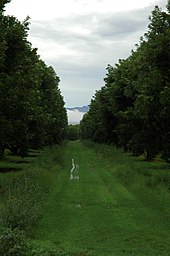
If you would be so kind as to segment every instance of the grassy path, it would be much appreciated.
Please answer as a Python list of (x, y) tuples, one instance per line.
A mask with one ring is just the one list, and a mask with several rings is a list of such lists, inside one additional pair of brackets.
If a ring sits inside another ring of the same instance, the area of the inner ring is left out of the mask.
[[(100, 154), (95, 152), (95, 149), (86, 147), (79, 142), (72, 142), (67, 145), (65, 152), (65, 163), (59, 170), (56, 166), (56, 175), (46, 203), (44, 216), (39, 223), (34, 234), (34, 238), (41, 243), (45, 243), (49, 246), (55, 246), (68, 253), (65, 255), (106, 255), (110, 256), (129, 255), (141, 256), (148, 255), (169, 255), (170, 249), (170, 221), (167, 211), (163, 212), (163, 209), (157, 205), (148, 203), (147, 198), (141, 199), (137, 196), (126, 189), (123, 185), (118, 182), (114, 176), (114, 172), (122, 160), (117, 154), (113, 155), (112, 160), (108, 157), (104, 157)], [(70, 171), (72, 167), (72, 157), (79, 166), (79, 180), (70, 180)]]

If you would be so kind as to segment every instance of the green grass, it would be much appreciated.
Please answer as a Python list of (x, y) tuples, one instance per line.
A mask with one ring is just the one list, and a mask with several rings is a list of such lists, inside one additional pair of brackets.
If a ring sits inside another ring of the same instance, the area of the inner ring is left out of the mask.
[[(0, 169), (4, 171), (0, 175), (0, 255), (5, 256), (9, 255), (28, 256), (40, 256), (52, 255), (51, 249), (46, 250), (45, 245), (41, 248), (32, 245), (29, 238), (32, 234), (32, 229), (36, 224), (42, 215), (42, 207), (51, 186), (56, 176), (56, 169), (58, 164), (62, 164), (62, 159), (63, 153), (62, 146), (54, 146), (45, 149), (40, 152), (35, 151), (31, 151), (28, 157), (24, 159), (20, 157), (11, 155), (7, 151), (4, 158), (0, 163)], [(16, 169), (19, 164), (20, 169)]]
[[(110, 146), (94, 144), (89, 142), (83, 143), (76, 141), (64, 145), (47, 148), (40, 152), (32, 151), (28, 157), (24, 159), (11, 155), (7, 152), (4, 160), (0, 162), (0, 167), (12, 168), (20, 166), (22, 170), (0, 174), (0, 205), (1, 221), (5, 227), (3, 234), (0, 238), (0, 249), (4, 247), (4, 242), (8, 244), (15, 239), (21, 244), (29, 244), (28, 254), (21, 255), (40, 256), (57, 256), (61, 255), (70, 256), (107, 256), (134, 255), (142, 256), (169, 255), (170, 247), (170, 169), (166, 163), (157, 161), (147, 162), (124, 153)], [(79, 166), (79, 180), (70, 180), (70, 171), (72, 167), (72, 158)], [(16, 226), (25, 231), (32, 240), (26, 240), (18, 230), (11, 231)], [(6, 232), (10, 233), (6, 237)], [(6, 255), (1, 252), (2, 256)]]
[[(43, 207), (43, 216), (34, 230), (33, 235), (34, 245), (41, 247), (53, 248), (66, 253), (63, 255), (106, 255), (110, 256), (129, 255), (149, 256), (162, 255), (169, 255), (170, 247), (170, 215), (169, 170), (167, 164), (156, 162), (148, 162), (142, 161), (111, 147), (102, 145), (84, 145), (79, 142), (70, 142), (60, 155), (60, 164), (56, 158), (54, 153), (51, 159), (52, 170), (49, 174), (52, 179), (48, 196)], [(71, 161), (73, 157), (79, 165), (79, 180), (70, 180)], [(47, 161), (47, 165), (51, 163)], [(55, 253), (51, 255), (59, 255)]]
[(28, 156), (23, 158), (24, 157), (14, 155), (9, 152), (11, 151), (6, 150), (4, 155), (3, 157), (0, 161), (0, 175), (4, 173), (8, 173), (17, 172), (20, 170), (27, 169), (29, 168), (34, 161), (35, 163), (35, 158), (39, 156), (40, 155), (40, 151), (32, 150), (30, 150)]

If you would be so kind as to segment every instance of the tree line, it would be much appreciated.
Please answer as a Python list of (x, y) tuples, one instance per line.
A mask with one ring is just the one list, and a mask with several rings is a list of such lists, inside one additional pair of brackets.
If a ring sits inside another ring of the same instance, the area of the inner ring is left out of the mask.
[(99, 143), (110, 143), (132, 153), (137, 156), (145, 153), (146, 159), (152, 159), (158, 154), (168, 161), (170, 161), (170, 2), (168, 0), (167, 11), (163, 12), (157, 5), (149, 18), (148, 30), (141, 39), (139, 43), (127, 59), (122, 59), (113, 67), (108, 64), (106, 77), (104, 79), (105, 84), (101, 89), (97, 91), (90, 103), (90, 109), (88, 113), (84, 115), (80, 125), (82, 138), (91, 139)]
[(67, 127), (67, 117), (66, 110), (64, 107), (64, 101), (58, 86), (60, 80), (53, 68), (46, 65), (37, 53), (37, 49), (33, 48), (31, 44), (28, 40), (29, 20), (28, 16), (22, 23), (15, 16), (5, 16), (4, 11), (5, 5), (11, 0), (2, 0), (0, 4), (0, 155), (2, 155), (5, 149), (9, 149), (12, 153), (21, 155), (23, 156), (27, 154), (29, 148), (37, 148), (48, 145), (56, 144), (61, 142), (65, 136)]

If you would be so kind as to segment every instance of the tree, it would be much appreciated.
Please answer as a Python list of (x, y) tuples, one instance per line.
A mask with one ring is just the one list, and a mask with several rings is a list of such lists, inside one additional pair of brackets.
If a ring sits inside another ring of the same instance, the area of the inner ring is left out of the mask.
[(10, 2), (12, 0), (1, 0), (0, 5), (0, 12), (3, 12), (6, 4)]
[[(123, 147), (126, 150), (132, 151), (134, 155), (145, 154), (147, 159), (152, 159), (157, 153), (162, 153), (162, 157), (169, 161), (170, 155), (170, 130), (168, 125), (170, 122), (170, 113), (169, 109), (170, 101), (170, 37), (170, 14), (163, 12), (156, 6), (151, 15), (147, 33), (141, 38), (140, 43), (130, 56), (125, 60), (121, 60), (113, 67), (109, 65), (107, 69), (105, 84), (95, 95), (90, 105), (90, 110), (84, 117), (81, 123), (81, 129), (83, 136), (90, 138), (98, 142), (103, 142), (112, 143), (119, 147)], [(167, 8), (169, 10), (170, 1)]]
[(41, 60), (37, 54), (37, 49), (32, 48), (31, 43), (27, 40), (29, 27), (29, 16), (22, 22), (12, 16), (4, 16), (3, 12), (5, 5), (8, 1), (2, 1), (0, 7), (1, 7), (0, 18), (0, 102), (0, 133), (1, 137), (0, 142), (0, 154), (3, 154), (4, 149), (7, 148), (11, 150), (14, 154), (26, 155), (30, 146), (35, 148), (46, 145), (50, 145), (55, 143), (59, 143), (64, 137), (66, 133), (67, 121), (66, 111), (64, 107), (64, 101), (58, 86), (59, 82), (59, 78), (52, 67), (47, 67), (45, 63)]
[(68, 140), (76, 140), (80, 139), (80, 134), (79, 125), (78, 124), (76, 125), (70, 125), (68, 126), (67, 137)]

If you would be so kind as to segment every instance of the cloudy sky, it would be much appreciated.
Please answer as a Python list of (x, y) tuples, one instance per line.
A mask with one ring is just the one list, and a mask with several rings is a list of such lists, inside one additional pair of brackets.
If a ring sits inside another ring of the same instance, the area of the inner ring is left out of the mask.
[(106, 73), (106, 68), (108, 64), (114, 65), (119, 59), (128, 57), (135, 44), (139, 42), (139, 38), (146, 32), (148, 23), (148, 18), (155, 5), (165, 8), (168, 0), (118, 0), (50, 0), (46, 1), (38, 0), (12, 0), (6, 7), (6, 14), (15, 15), (21, 22), (29, 14), (31, 21), (29, 39), (33, 46), (39, 48), (38, 52), (42, 59), (49, 65), (53, 66), (61, 80), (60, 84), (60, 88), (65, 100), (67, 107), (88, 105), (92, 96), (103, 84), (103, 79)]

